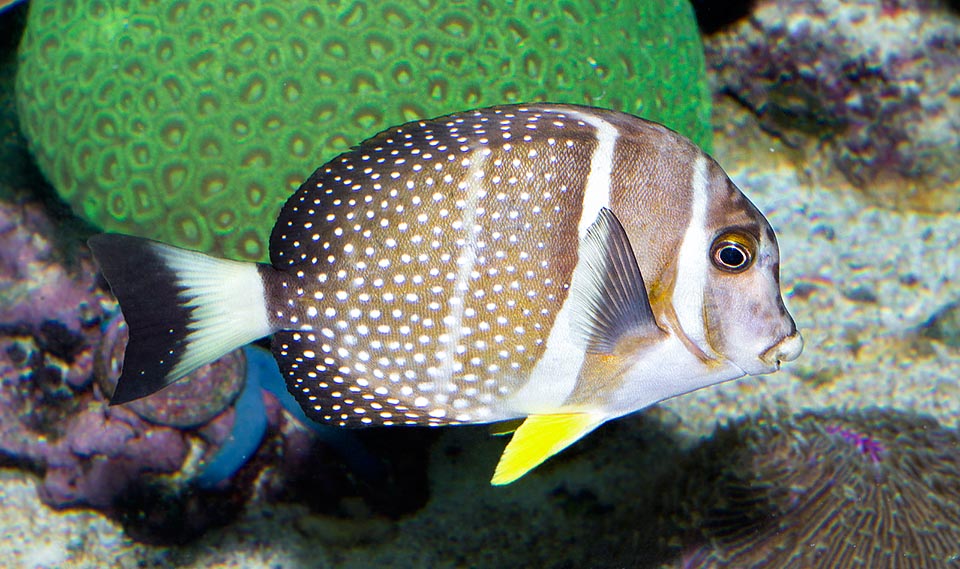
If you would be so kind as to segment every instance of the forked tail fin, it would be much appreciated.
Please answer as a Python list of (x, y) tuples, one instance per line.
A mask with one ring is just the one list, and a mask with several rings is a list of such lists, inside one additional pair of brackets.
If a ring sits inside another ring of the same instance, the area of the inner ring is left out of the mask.
[(102, 234), (91, 237), (88, 243), (117, 300), (129, 328), (129, 342), (126, 349), (122, 373), (110, 403), (119, 404), (150, 395), (200, 367), (239, 347), (273, 332), (270, 326), (260, 269), (257, 264), (220, 259), (145, 239), (116, 234)]

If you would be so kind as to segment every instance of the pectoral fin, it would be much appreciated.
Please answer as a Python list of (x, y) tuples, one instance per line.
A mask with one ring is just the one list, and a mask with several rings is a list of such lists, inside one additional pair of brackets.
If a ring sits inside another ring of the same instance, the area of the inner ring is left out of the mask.
[(589, 227), (579, 247), (583, 266), (582, 273), (575, 280), (571, 292), (574, 331), (583, 341), (589, 353), (612, 354), (620, 339), (628, 335), (636, 337), (657, 338), (663, 333), (655, 320), (641, 273), (627, 235), (616, 216), (608, 208), (602, 208), (595, 222)]
[(603, 417), (592, 413), (568, 413), (566, 414), (531, 415), (517, 429), (504, 451), (491, 481), (492, 485), (506, 485), (516, 480), (549, 458), (583, 437), (603, 422)]

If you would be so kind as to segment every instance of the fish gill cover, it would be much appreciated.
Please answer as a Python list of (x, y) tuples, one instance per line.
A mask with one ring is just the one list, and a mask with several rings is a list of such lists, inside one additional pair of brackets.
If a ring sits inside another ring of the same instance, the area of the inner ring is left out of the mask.
[(329, 2), (242, 0), (227, 2), (169, 2), (102, 0), (85, 4), (53, 0), (32, 1), (27, 27), (20, 49), (17, 100), (21, 122), (35, 158), (49, 181), (78, 214), (106, 230), (138, 235), (238, 259), (261, 260), (266, 256), (266, 237), (282, 202), (316, 166), (389, 125), (481, 106), (535, 100), (591, 104), (630, 112), (671, 126), (710, 151), (709, 100), (702, 45), (691, 6), (686, 0), (566, 1), (550, 6), (536, 2), (495, 3), (487, 1)]

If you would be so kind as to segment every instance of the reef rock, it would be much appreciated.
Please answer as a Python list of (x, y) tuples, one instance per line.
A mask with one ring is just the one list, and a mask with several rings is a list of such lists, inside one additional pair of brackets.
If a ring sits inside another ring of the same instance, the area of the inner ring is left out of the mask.
[(705, 47), (715, 91), (731, 97), (757, 115), (763, 127), (775, 133), (794, 146), (807, 145), (828, 157), (829, 169), (837, 169), (877, 205), (934, 212), (960, 212), (960, 82), (960, 16), (941, 1), (927, 0), (842, 1), (838, 0), (760, 0), (749, 16), (723, 27), (707, 39)]

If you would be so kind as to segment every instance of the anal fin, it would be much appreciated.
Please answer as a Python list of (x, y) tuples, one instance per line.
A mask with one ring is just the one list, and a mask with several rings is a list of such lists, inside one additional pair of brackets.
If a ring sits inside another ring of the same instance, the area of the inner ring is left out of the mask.
[(516, 480), (549, 458), (572, 444), (599, 426), (605, 420), (596, 413), (574, 413), (531, 415), (517, 429), (504, 451), (494, 473), (491, 484), (496, 485), (506, 485)]
[(502, 436), (509, 435), (515, 432), (519, 427), (523, 423), (524, 419), (513, 419), (491, 424), (489, 428), (491, 436)]

